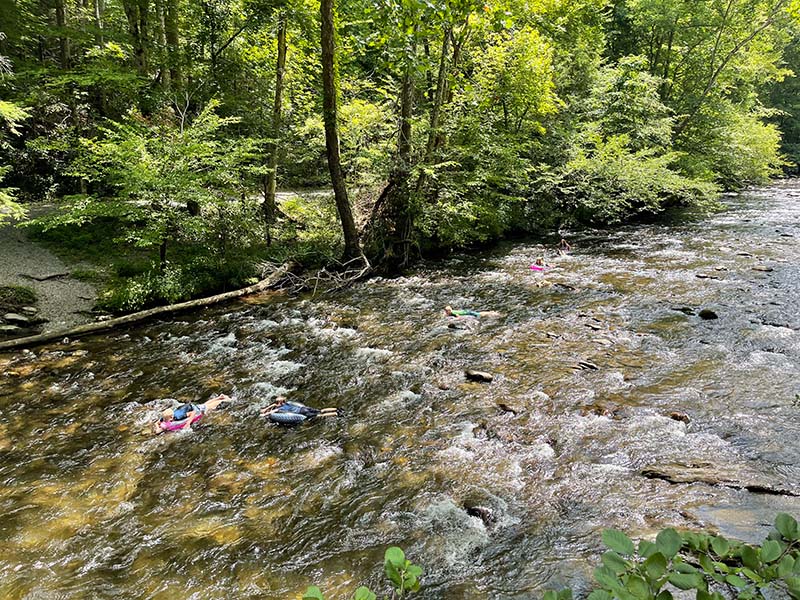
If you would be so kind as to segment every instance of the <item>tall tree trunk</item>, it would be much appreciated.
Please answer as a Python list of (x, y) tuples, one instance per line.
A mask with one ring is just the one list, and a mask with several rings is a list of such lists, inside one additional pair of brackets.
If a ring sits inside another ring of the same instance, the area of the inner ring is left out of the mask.
[(400, 124), (396, 165), (390, 177), (390, 183), (392, 190), (389, 199), (389, 209), (394, 225), (396, 238), (393, 243), (392, 255), (399, 260), (399, 266), (404, 267), (409, 264), (414, 218), (414, 214), (409, 186), (409, 179), (411, 175), (411, 137), (412, 131), (411, 120), (413, 105), (414, 86), (413, 86), (411, 58), (406, 67), (403, 78), (401, 92), (401, 103)]
[(93, 4), (94, 14), (95, 38), (98, 44), (103, 44), (103, 30), (102, 13), (103, 9), (102, 4), (102, 0), (94, 0)]
[(148, 65), (149, 13), (149, 0), (138, 0), (139, 4), (139, 29), (140, 35), (139, 46), (142, 74), (146, 75), (148, 71)]
[(178, 0), (166, 0), (165, 9), (165, 33), (171, 85), (173, 89), (180, 89), (182, 85), (181, 61), (180, 56), (179, 24), (178, 19)]
[(129, 26), (129, 32), (133, 40), (133, 45), (137, 71), (140, 76), (146, 76), (148, 68), (147, 48), (149, 0), (123, 0), (123, 7)]
[(56, 24), (59, 31), (59, 57), (60, 67), (65, 70), (69, 68), (70, 56), (70, 50), (69, 39), (66, 30), (66, 0), (56, 0)]
[(400, 118), (397, 151), (387, 184), (373, 206), (371, 215), (365, 230), (365, 242), (369, 247), (369, 252), (379, 258), (389, 270), (405, 267), (409, 264), (415, 213), (410, 187), (412, 115), (414, 94), (412, 71), (413, 60), (409, 58), (402, 80), (400, 100)]
[(282, 121), (282, 102), (287, 46), (286, 36), (287, 22), (287, 16), (284, 10), (278, 16), (276, 76), (274, 100), (272, 115), (272, 140), (268, 146), (268, 160), (267, 165), (268, 171), (266, 177), (264, 207), (265, 224), (267, 229), (267, 244), (271, 244), (271, 228), (275, 221), (277, 209), (276, 202), (276, 185), (278, 158), (278, 142), (280, 138)]
[(335, 49), (334, 0), (321, 0), (321, 36), (322, 58), (323, 112), (328, 163), (337, 209), (342, 225), (345, 246), (343, 258), (345, 262), (353, 259), (361, 255), (358, 236), (349, 200), (341, 166), (337, 118), (337, 97), (338, 87)]
[[(447, 92), (447, 83), (448, 71), (447, 58), (449, 51), (449, 45), (452, 33), (450, 29), (444, 28), (443, 37), (437, 79), (437, 83), (431, 108), (428, 137), (424, 154), (422, 158), (423, 165), (429, 163), (435, 150), (443, 139), (439, 129), (440, 116)], [(423, 168), (418, 176), (415, 188), (415, 197), (419, 198), (422, 194), (427, 179)]]
[(169, 91), (171, 86), (169, 67), (168, 66), (169, 58), (167, 49), (166, 30), (166, 9), (164, 0), (156, 0), (156, 12), (158, 35), (159, 57), (159, 77), (162, 87), (165, 91)]

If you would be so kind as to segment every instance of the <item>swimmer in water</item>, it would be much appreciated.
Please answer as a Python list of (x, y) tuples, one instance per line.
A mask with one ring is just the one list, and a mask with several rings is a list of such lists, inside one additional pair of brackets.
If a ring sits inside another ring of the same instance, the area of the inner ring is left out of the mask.
[(449, 305), (444, 308), (445, 315), (449, 317), (454, 317), (458, 318), (468, 316), (478, 318), (482, 317), (499, 316), (499, 313), (495, 311), (478, 311), (467, 309), (454, 309)]
[(157, 434), (167, 431), (174, 431), (180, 429), (191, 430), (191, 424), (197, 420), (206, 413), (218, 407), (221, 403), (231, 401), (230, 397), (224, 394), (220, 395), (201, 404), (185, 403), (175, 409), (164, 409), (159, 420), (153, 424), (153, 432)]
[(272, 421), (289, 423), (289, 421), (280, 418), (280, 415), (284, 415), (291, 414), (303, 417), (291, 422), (300, 422), (317, 417), (334, 417), (339, 416), (338, 408), (332, 407), (320, 409), (314, 408), (298, 402), (290, 401), (284, 396), (278, 396), (274, 402), (260, 411), (261, 416), (269, 416)]
[(543, 271), (549, 268), (551, 265), (546, 264), (543, 257), (539, 256), (531, 266), (530, 264), (530, 269), (534, 271)]
[(563, 238), (559, 241), (558, 247), (559, 253), (563, 255), (568, 254), (571, 250), (571, 245)]

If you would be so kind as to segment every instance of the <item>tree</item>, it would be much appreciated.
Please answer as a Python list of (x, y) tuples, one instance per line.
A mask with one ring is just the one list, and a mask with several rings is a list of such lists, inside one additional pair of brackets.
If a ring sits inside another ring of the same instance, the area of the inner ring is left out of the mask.
[(337, 70), (335, 46), (335, 23), (334, 0), (321, 0), (321, 26), (323, 109), (327, 160), (338, 213), (340, 218), (344, 239), (343, 263), (361, 256), (361, 249), (342, 171), (339, 145), (337, 99), (338, 93)]

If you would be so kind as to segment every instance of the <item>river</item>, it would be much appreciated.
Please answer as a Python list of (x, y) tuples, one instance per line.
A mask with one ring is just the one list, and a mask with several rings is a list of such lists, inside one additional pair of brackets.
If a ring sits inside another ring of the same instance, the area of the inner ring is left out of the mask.
[[(571, 234), (572, 252), (560, 258), (536, 242), (509, 242), (491, 251), (424, 265), (406, 278), (370, 280), (333, 297), (288, 299), (276, 293), (123, 331), (35, 348), (32, 352), (0, 353), (0, 597), (10, 599), (114, 598), (295, 599), (309, 584), (317, 584), (335, 600), (363, 583), (382, 589), (381, 560), (386, 546), (399, 544), (425, 571), (420, 599), (536, 598), (549, 586), (586, 590), (599, 553), (601, 529), (615, 526), (635, 537), (651, 536), (664, 526), (706, 528), (744, 539), (760, 539), (777, 511), (800, 512), (800, 439), (800, 312), (800, 183), (790, 181), (724, 198), (729, 208), (706, 219)], [(236, 397), (231, 406), (209, 415), (192, 431), (154, 437), (143, 432), (167, 399), (204, 400), (221, 391)], [(266, 423), (257, 412), (281, 392), (313, 406), (339, 406), (344, 416), (289, 429)], [(499, 317), (447, 319), (441, 309), (446, 305), (499, 310)], [(465, 381), (468, 367), (495, 374), (489, 384)], [(553, 267), (543, 275), (528, 268), (543, 253)], [(465, 509), (483, 506), (484, 521)], [(698, 316), (706, 308), (716, 319)]]

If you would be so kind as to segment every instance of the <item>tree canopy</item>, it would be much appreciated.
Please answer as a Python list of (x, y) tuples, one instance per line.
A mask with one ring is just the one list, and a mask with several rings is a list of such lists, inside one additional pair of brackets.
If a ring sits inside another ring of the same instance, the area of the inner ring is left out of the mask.
[[(122, 211), (142, 228), (136, 242), (160, 245), (163, 269), (166, 240), (222, 234), (230, 244), (298, 240), (299, 232), (319, 225), (335, 236), (348, 259), (361, 254), (397, 267), (426, 252), (487, 242), (513, 231), (542, 231), (568, 222), (615, 223), (677, 205), (710, 204), (718, 191), (760, 182), (795, 164), (800, 146), (796, 76), (800, 3), (796, 0), (417, 0), (110, 0), (0, 0), (0, 178), (0, 218), (32, 201), (66, 198), (72, 220)], [(294, 201), (277, 200), (276, 188), (333, 188), (340, 227), (325, 218), (312, 225)]]

